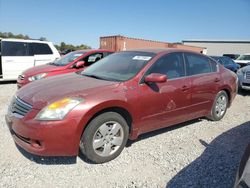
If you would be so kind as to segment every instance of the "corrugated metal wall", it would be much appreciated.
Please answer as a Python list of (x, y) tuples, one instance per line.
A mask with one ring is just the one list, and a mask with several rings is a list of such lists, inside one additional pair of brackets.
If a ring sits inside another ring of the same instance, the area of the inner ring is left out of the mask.
[(207, 55), (216, 55), (220, 56), (224, 54), (239, 54), (250, 53), (250, 42), (229, 42), (231, 41), (225, 42), (219, 42), (221, 41), (215, 42), (209, 42), (203, 41), (205, 42), (188, 41), (184, 41), (182, 42), (186, 45), (190, 45), (199, 47), (203, 47), (207, 49)]
[(135, 49), (148, 48), (174, 48), (190, 50), (195, 51), (200, 53), (203, 49), (204, 48), (190, 46), (186, 46), (181, 44), (175, 44), (164, 42), (149, 40), (133, 38), (116, 35), (118, 36), (112, 36), (100, 37), (100, 48), (103, 49), (108, 49), (118, 51), (131, 50)]

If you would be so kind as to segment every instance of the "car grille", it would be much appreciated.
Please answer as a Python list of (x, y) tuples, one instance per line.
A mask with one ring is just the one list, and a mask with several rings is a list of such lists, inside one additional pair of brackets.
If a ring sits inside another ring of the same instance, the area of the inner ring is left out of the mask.
[(18, 78), (20, 80), (24, 80), (24, 75), (19, 75)]
[(32, 105), (29, 104), (25, 102), (19, 98), (15, 96), (12, 101), (10, 105), (9, 110), (12, 114), (17, 115), (20, 117), (24, 117), (28, 112), (28, 111), (32, 109)]
[(247, 71), (246, 74), (246, 79), (249, 79), (250, 81), (250, 71)]

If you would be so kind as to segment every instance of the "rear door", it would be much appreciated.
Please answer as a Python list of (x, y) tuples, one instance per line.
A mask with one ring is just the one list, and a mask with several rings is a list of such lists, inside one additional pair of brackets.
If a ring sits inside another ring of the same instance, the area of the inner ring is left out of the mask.
[(55, 57), (52, 50), (49, 46), (49, 45), (45, 43), (33, 42), (32, 44), (32, 48), (34, 55), (35, 60), (34, 65), (35, 66), (41, 65), (51, 62), (55, 60)]
[(185, 53), (185, 59), (187, 70), (187, 74), (189, 77), (191, 81), (191, 89), (192, 87), (191, 94), (191, 101), (192, 107), (190, 110), (192, 117), (194, 118), (202, 116), (206, 114), (210, 111), (213, 104), (213, 102), (218, 91), (220, 79), (221, 79), (218, 70), (217, 64), (210, 59), (204, 56), (198, 54), (190, 53)]
[(33, 66), (34, 64), (34, 57), (32, 53), (30, 53), (29, 46), (30, 43), (26, 42), (5, 41), (2, 41), (2, 47), (1, 51), (2, 57), (2, 71), (3, 79), (6, 80), (16, 80), (19, 74), (20, 74), (25, 70)]

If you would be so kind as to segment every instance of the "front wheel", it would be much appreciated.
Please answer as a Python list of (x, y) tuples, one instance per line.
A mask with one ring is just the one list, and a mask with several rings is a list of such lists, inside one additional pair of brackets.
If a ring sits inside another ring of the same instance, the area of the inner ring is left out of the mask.
[(211, 110), (211, 114), (208, 118), (214, 121), (218, 121), (222, 119), (224, 116), (227, 110), (228, 106), (228, 96), (226, 92), (224, 91), (220, 91), (216, 96), (213, 106)]
[(87, 126), (81, 138), (80, 149), (83, 154), (90, 160), (95, 163), (103, 163), (112, 160), (118, 156), (124, 148), (126, 144), (128, 138), (129, 130), (127, 123), (123, 117), (119, 114), (114, 112), (108, 112), (101, 114), (93, 119)]

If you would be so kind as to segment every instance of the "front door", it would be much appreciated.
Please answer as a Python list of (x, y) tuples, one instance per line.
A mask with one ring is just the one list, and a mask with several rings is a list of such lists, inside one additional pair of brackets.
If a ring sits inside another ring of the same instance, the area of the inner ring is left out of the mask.
[(34, 55), (35, 60), (34, 65), (35, 66), (37, 66), (49, 63), (55, 60), (55, 57), (51, 49), (48, 44), (44, 43), (33, 42), (32, 44), (32, 48)]
[(146, 132), (168, 126), (184, 121), (188, 119), (191, 96), (190, 92), (191, 88), (190, 79), (185, 77), (185, 71), (182, 53), (172, 53), (163, 56), (158, 59), (151, 67), (147, 72), (146, 75), (153, 73), (158, 73), (167, 75), (167, 81), (163, 83), (148, 83), (142, 82), (139, 87), (139, 97), (140, 107), (141, 125), (138, 127), (141, 127), (140, 131), (141, 133)]

